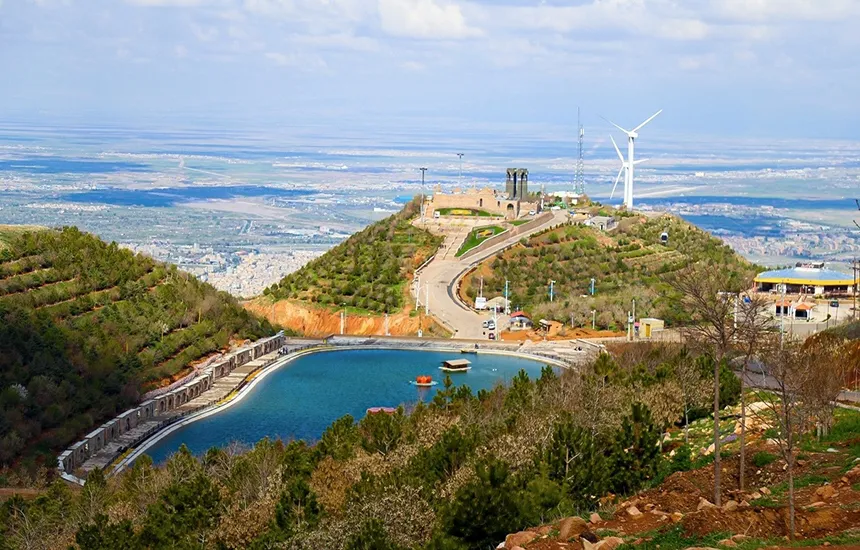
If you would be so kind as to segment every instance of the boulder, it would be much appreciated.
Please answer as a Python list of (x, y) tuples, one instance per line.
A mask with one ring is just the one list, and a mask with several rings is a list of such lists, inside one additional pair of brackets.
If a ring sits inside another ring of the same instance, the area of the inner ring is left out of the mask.
[(630, 517), (635, 518), (642, 516), (642, 512), (635, 506), (631, 506), (626, 509), (626, 512)]
[(517, 546), (522, 546), (538, 538), (538, 534), (533, 531), (521, 531), (521, 532), (510, 534), (505, 538), (505, 548), (512, 549)]
[(826, 506), (826, 503), (822, 501), (818, 501), (806, 506), (806, 509), (813, 509), (822, 507)]
[(590, 523), (594, 524), (598, 524), (602, 522), (602, 519), (598, 513), (595, 512), (590, 514)]
[(717, 545), (721, 546), (733, 548), (738, 546), (738, 544), (734, 541), (730, 539), (725, 539), (718, 541)]
[(723, 505), (722, 510), (726, 512), (732, 512), (738, 509), (739, 505), (738, 501), (733, 500), (729, 500)]
[(771, 490), (766, 487), (760, 487), (758, 491), (762, 494), (768, 496), (769, 496), (772, 494)]
[(684, 515), (680, 512), (676, 512), (671, 513), (670, 517), (673, 523), (678, 523), (683, 520)]
[(815, 495), (821, 500), (827, 500), (831, 498), (835, 494), (835, 490), (832, 485), (827, 484), (820, 487), (816, 490)]
[(750, 537), (744, 534), (736, 534), (731, 537), (731, 538), (734, 542), (741, 543), (747, 541)]
[(743, 499), (739, 505), (740, 508), (749, 508), (750, 506), (749, 502)]
[(599, 550), (614, 550), (625, 543), (622, 538), (613, 536), (614, 537), (609, 537), (599, 542), (598, 545)]
[(762, 494), (758, 492), (755, 492), (750, 495), (750, 499), (753, 500), (757, 500), (762, 498)]
[(699, 502), (697, 506), (697, 510), (700, 511), (707, 508), (716, 508), (716, 505), (712, 503), (706, 499), (702, 497), (700, 497)]
[(586, 521), (580, 517), (576, 516), (573, 516), (562, 519), (559, 523), (559, 539), (566, 541), (573, 537), (580, 536), (583, 532), (588, 531), (588, 525)]

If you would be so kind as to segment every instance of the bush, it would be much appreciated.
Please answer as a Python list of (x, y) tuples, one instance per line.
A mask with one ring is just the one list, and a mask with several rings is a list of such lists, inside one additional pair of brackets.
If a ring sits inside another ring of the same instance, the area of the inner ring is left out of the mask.
[(753, 464), (758, 468), (762, 468), (774, 462), (778, 457), (770, 453), (764, 451), (760, 451), (755, 453), (752, 459)]

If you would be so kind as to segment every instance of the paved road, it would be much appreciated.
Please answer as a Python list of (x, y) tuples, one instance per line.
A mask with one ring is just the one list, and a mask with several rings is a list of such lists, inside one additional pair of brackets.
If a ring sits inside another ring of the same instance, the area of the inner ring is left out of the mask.
[(482, 321), (492, 318), (492, 314), (479, 314), (463, 305), (455, 296), (454, 283), (472, 267), (525, 237), (544, 230), (551, 226), (566, 223), (569, 214), (563, 210), (554, 212), (549, 220), (528, 233), (514, 236), (504, 240), (482, 252), (465, 260), (458, 259), (449, 254), (440, 253), (420, 272), (421, 290), (420, 302), (423, 307), (427, 294), (426, 283), (430, 282), (429, 295), (430, 314), (433, 315), (454, 332), (453, 338), (464, 339), (487, 339), (486, 329), (482, 329)]

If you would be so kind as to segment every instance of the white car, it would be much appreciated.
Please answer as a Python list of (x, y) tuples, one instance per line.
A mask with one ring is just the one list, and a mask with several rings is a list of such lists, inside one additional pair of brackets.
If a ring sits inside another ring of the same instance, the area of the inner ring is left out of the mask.
[(532, 210), (530, 212), (529, 210), (529, 215), (532, 216), (536, 215), (536, 211)]

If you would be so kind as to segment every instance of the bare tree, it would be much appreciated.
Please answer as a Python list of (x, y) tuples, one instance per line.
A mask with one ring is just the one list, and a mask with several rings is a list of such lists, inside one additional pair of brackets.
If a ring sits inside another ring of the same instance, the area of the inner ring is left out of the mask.
[(845, 386), (849, 373), (853, 367), (845, 344), (837, 339), (823, 335), (808, 341), (804, 346), (804, 351), (814, 357), (818, 358), (818, 366), (811, 374), (810, 383), (802, 389), (802, 398), (811, 416), (816, 421), (816, 431), (819, 438), (828, 434), (832, 423), (836, 400)]
[(684, 428), (685, 444), (689, 445), (689, 412), (695, 408), (705, 405), (710, 388), (707, 380), (703, 379), (699, 367), (684, 349), (678, 358), (674, 361), (673, 368), (675, 379), (679, 387), (684, 419)]
[(770, 304), (763, 296), (753, 295), (742, 298), (736, 295), (739, 302), (738, 307), (736, 345), (738, 351), (741, 355), (741, 391), (740, 395), (741, 403), (741, 416), (740, 421), (741, 427), (740, 440), (739, 489), (743, 491), (745, 487), (746, 439), (746, 406), (745, 385), (748, 369), (760, 347), (765, 346), (768, 339), (773, 337), (773, 320), (767, 313)]
[(798, 343), (791, 341), (782, 346), (773, 346), (763, 354), (771, 390), (761, 394), (761, 400), (766, 406), (754, 413), (764, 421), (775, 423), (776, 433), (775, 439), (785, 463), (788, 480), (789, 514), (789, 536), (793, 541), (795, 533), (795, 505), (794, 482), (795, 451), (801, 435), (807, 431), (808, 408), (802, 400), (802, 396), (815, 381), (815, 372), (821, 358), (819, 354), (802, 348)]
[(714, 355), (714, 434), (714, 503), (719, 506), (721, 502), (721, 483), (720, 436), (719, 425), (720, 399), (719, 376), (722, 362), (733, 343), (738, 332), (735, 316), (737, 302), (731, 298), (731, 294), (737, 295), (745, 285), (738, 276), (717, 265), (695, 265), (682, 270), (671, 279), (670, 284), (680, 295), (680, 306), (691, 316), (691, 323), (682, 331), (688, 343)]

